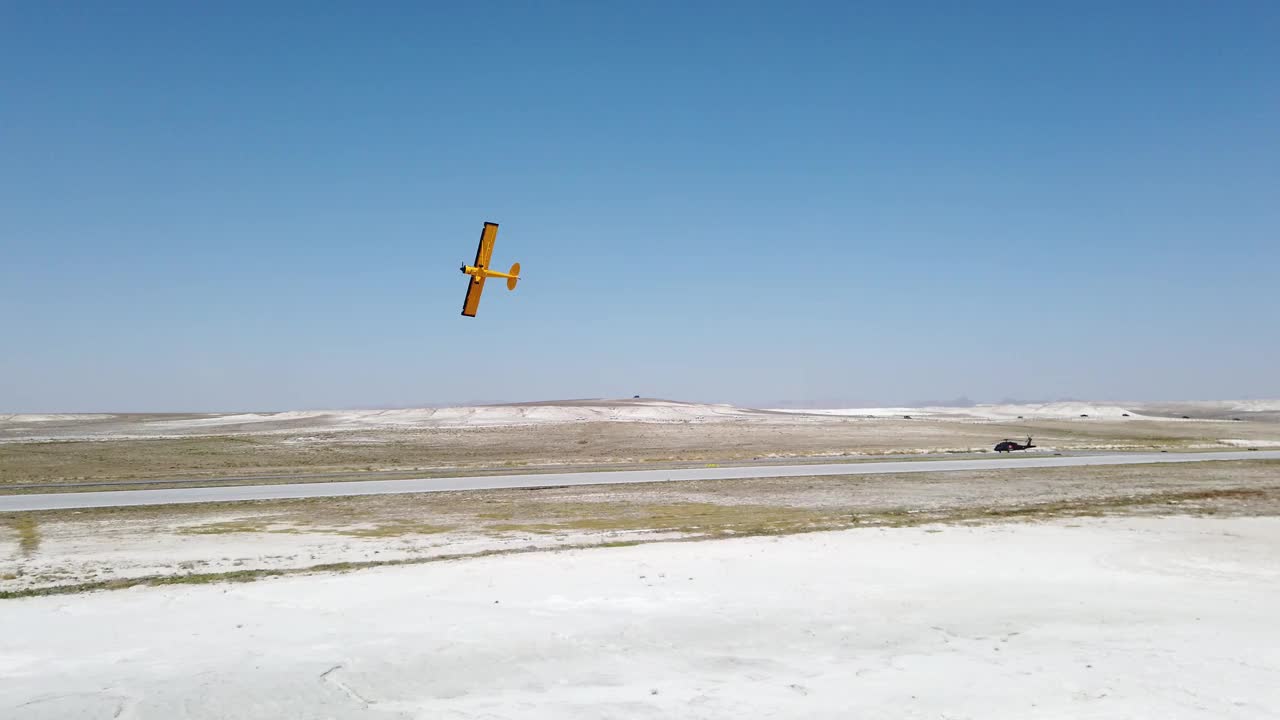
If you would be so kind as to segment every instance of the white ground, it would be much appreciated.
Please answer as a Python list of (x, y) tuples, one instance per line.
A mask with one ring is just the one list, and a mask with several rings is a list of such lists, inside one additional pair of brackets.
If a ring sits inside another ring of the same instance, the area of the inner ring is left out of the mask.
[(0, 717), (27, 718), (1030, 718), (1249, 718), (1280, 717), (1280, 624), (1274, 619), (1280, 590), (1280, 518), (1187, 519), (1127, 518), (1037, 525), (854, 530), (835, 533), (519, 555), (229, 585), (156, 588), (0, 602)]
[(173, 418), (164, 416), (0, 414), (0, 440), (144, 439), (230, 433), (280, 433), (350, 431), (382, 429), (476, 428), (599, 422), (655, 423), (762, 422), (812, 422), (812, 418), (781, 416), (773, 413), (731, 406), (656, 400), (582, 401), (531, 404), (374, 410), (317, 410), (252, 413), (213, 413)]
[[(552, 549), (558, 546), (591, 545), (637, 539), (649, 540), (681, 537), (679, 532), (616, 530), (604, 532), (511, 532), (500, 535), (460, 532), (413, 534), (384, 537), (364, 537), (336, 532), (288, 532), (288, 526), (271, 533), (181, 534), (179, 525), (144, 525), (145, 521), (123, 522), (113, 528), (96, 525), (88, 535), (83, 527), (62, 533), (55, 523), (42, 525), (39, 551), (27, 558), (18, 550), (16, 538), (0, 546), (0, 591), (83, 582), (177, 575), (184, 573), (227, 573), (245, 570), (295, 569), (327, 564), (411, 560), (535, 548)], [(217, 513), (206, 517), (204, 522), (232, 522), (247, 516), (235, 513)], [(0, 616), (5, 607), (0, 599)]]
[[(723, 405), (644, 399), (618, 400), (576, 400), (504, 405), (373, 410), (323, 410), (173, 415), (81, 414), (0, 414), (0, 443), (19, 441), (141, 439), (236, 434), (281, 434), (485, 428), (558, 425), (595, 422), (656, 424), (754, 423), (817, 426), (829, 424), (833, 417), (897, 419), (903, 417), (964, 423), (996, 423), (1022, 420), (1078, 420), (1082, 422), (1147, 420), (1182, 424), (1181, 412), (1196, 413), (1193, 422), (1229, 422), (1224, 413), (1280, 413), (1280, 401), (1264, 400), (1161, 404), (1120, 404), (1085, 402), (1059, 402), (1039, 404), (980, 405), (969, 407), (902, 407), (762, 410)], [(290, 442), (318, 440), (303, 436)]]
[(808, 410), (787, 409), (774, 411), (787, 413), (860, 417), (897, 417), (907, 415), (918, 418), (968, 420), (1054, 419), (1073, 419), (1086, 415), (1091, 418), (1120, 419), (1127, 417), (1138, 419), (1152, 419), (1128, 408), (1115, 405), (1080, 402), (1056, 402), (1039, 404), (978, 405), (970, 407), (917, 407), (812, 409)]
[(1219, 443), (1235, 447), (1280, 447), (1280, 441), (1268, 440), (1232, 439), (1223, 439), (1218, 441)]
[(639, 401), (625, 404), (510, 405), (383, 410), (297, 411), (227, 415), (205, 418), (150, 422), (148, 426), (156, 430), (181, 429), (290, 421), (310, 421), (336, 429), (354, 429), (400, 427), (475, 427), (603, 421), (622, 422), (705, 422), (723, 419), (744, 419), (760, 414), (755, 411), (728, 406), (658, 401)]
[[(1035, 405), (992, 405), (969, 407), (803, 409), (759, 410), (730, 406), (655, 400), (628, 400), (620, 401), (569, 401), (535, 404), (377, 410), (321, 410), (254, 413), (222, 413), (172, 418), (160, 416), (80, 415), (48, 415), (0, 414), (0, 429), (13, 431), (29, 425), (40, 427), (61, 423), (76, 423), (78, 432), (51, 434), (60, 439), (94, 437), (109, 429), (111, 437), (160, 437), (233, 431), (239, 432), (323, 430), (328, 431), (405, 428), (459, 428), (599, 422), (668, 423), (747, 422), (793, 422), (820, 421), (822, 416), (893, 417), (911, 415), (923, 418), (966, 420), (1008, 420), (1020, 417), (1042, 419), (1072, 419), (1086, 413), (1092, 418), (1144, 417), (1138, 413), (1120, 406), (1074, 402)], [(82, 425), (97, 421), (101, 426)]]

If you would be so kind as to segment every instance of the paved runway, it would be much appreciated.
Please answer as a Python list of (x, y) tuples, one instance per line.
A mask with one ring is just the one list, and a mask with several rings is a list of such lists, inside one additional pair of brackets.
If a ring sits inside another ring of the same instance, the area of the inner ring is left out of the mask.
[(1082, 456), (1016, 456), (971, 460), (904, 461), (808, 465), (724, 467), (556, 473), (264, 485), (183, 488), (121, 491), (39, 494), (0, 496), (0, 512), (200, 503), (454, 491), (707, 480), (960, 471), (1245, 460), (1280, 460), (1280, 451), (1233, 451), (1229, 452), (1125, 454)]

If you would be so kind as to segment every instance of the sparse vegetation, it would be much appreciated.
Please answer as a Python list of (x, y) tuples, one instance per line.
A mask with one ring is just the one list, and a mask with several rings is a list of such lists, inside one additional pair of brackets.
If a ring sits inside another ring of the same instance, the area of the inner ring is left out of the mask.
[(366, 538), (391, 537), (413, 534), (435, 534), (450, 531), (452, 526), (419, 522), (406, 519), (397, 519), (360, 525), (335, 525), (314, 522), (299, 516), (291, 515), (261, 518), (249, 518), (214, 522), (182, 527), (175, 532), (187, 535), (219, 535), (241, 533), (262, 533), (293, 534), (310, 533), (343, 535)]
[(222, 521), (180, 528), (176, 532), (189, 535), (215, 535), (237, 533), (264, 532), (281, 532), (286, 530), (272, 528), (270, 521), (263, 519), (245, 519)]
[(19, 553), (24, 557), (28, 557), (34, 554), (39, 548), (41, 541), (38, 521), (35, 517), (19, 514), (11, 517), (8, 521), (8, 525), (17, 535)]
[[(137, 543), (163, 543), (174, 535), (207, 538), (207, 557), (185, 557), (161, 578), (115, 578), (115, 565), (83, 561), (64, 564), (42, 552), (34, 565), (20, 551), (0, 572), (0, 597), (176, 582), (240, 581), (298, 572), (346, 569), (506, 552), (799, 533), (850, 528), (1021, 522), (1128, 514), (1231, 515), (1280, 515), (1280, 460), (1161, 465), (1047, 469), (1028, 471), (999, 469), (922, 475), (775, 478), (678, 483), (266, 501), (205, 505), (143, 507), (28, 513), (2, 519), (19, 537), (19, 546), (33, 552), (42, 537), (78, 538), (111, 536)], [(322, 538), (305, 554), (286, 557), (262, 553), (279, 534), (350, 537), (331, 546), (353, 547), (368, 560), (334, 563)], [(250, 539), (253, 555), (237, 554), (245, 538)], [(399, 551), (387, 561), (371, 557), (379, 551)], [(475, 550), (461, 553), (463, 537)]]
[[(250, 476), (250, 482), (288, 482), (291, 476), (333, 475), (312, 480), (341, 480), (376, 471), (389, 478), (424, 474), (628, 463), (698, 463), (744, 461), (762, 457), (872, 456), (926, 450), (949, 452), (988, 449), (998, 438), (1032, 434), (1045, 446), (1076, 448), (1184, 449), (1215, 444), (1222, 427), (1206, 421), (1172, 422), (1128, 419), (1124, 422), (1081, 423), (1075, 420), (1023, 420), (983, 423), (961, 423), (920, 418), (884, 418), (872, 420), (835, 417), (815, 423), (728, 423), (684, 424), (594, 423), (454, 429), (387, 429), (356, 432), (318, 432), (141, 439), (0, 443), (0, 486), (164, 479), (211, 479)], [(1233, 437), (1275, 437), (1279, 431), (1274, 423), (1256, 422), (1232, 428)]]
[(407, 520), (395, 520), (376, 524), (370, 527), (340, 528), (333, 528), (331, 532), (355, 537), (370, 538), (397, 537), (407, 535), (429, 535), (443, 533), (453, 530), (455, 526), (418, 522)]
[[(1231, 489), (1142, 494), (1041, 503), (1020, 507), (955, 508), (924, 511), (912, 508), (896, 508), (857, 513), (810, 511), (774, 506), (685, 503), (634, 506), (623, 503), (598, 503), (589, 508), (566, 506), (552, 513), (557, 519), (545, 523), (489, 525), (487, 530), (499, 532), (561, 532), (567, 530), (589, 530), (603, 533), (636, 530), (680, 532), (678, 537), (610, 539), (593, 544), (597, 547), (627, 547), (649, 542), (682, 542), (719, 538), (791, 534), (861, 527), (902, 527), (936, 524), (980, 524), (1016, 521), (1041, 521), (1137, 512), (1213, 515), (1233, 503), (1262, 501), (1280, 504), (1280, 487), (1264, 489)], [(180, 563), (181, 573), (44, 586), (0, 591), (0, 599), (120, 589), (141, 586), (243, 582), (283, 576), (324, 572), (347, 572), (364, 568), (405, 565), (539, 551), (553, 552), (577, 547), (572, 545), (556, 547), (522, 547), (415, 558), (315, 564), (303, 567), (250, 569), (222, 572), (191, 572), (198, 564), (190, 562)], [(361, 531), (347, 532), (360, 537), (384, 537), (401, 533), (443, 532), (448, 529), (408, 523), (389, 523), (362, 535)]]
[(126, 578), (13, 590), (0, 591), (0, 600), (27, 597), (71, 594), (107, 590), (116, 590), (142, 586), (185, 585), (199, 585), (215, 583), (239, 583), (284, 576), (322, 573), (345, 572), (366, 568), (420, 564), (496, 555), (518, 554), (538, 551), (536, 549), (515, 548), (511, 549), (479, 552), (462, 555), (445, 555), (426, 558), (403, 559), (357, 562), (326, 563), (300, 568), (270, 568), (211, 573), (192, 573)]

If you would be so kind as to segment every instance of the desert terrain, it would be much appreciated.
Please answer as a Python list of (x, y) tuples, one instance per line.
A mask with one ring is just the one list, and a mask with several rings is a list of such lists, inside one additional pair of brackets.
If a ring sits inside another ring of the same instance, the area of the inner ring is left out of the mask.
[(1272, 460), (1021, 470), (1001, 468), (991, 445), (1004, 437), (1034, 436), (1036, 446), (1023, 456), (1162, 451), (1170, 454), (1252, 449), (1262, 458), (1280, 445), (1280, 402), (1125, 405), (1081, 403), (953, 408), (886, 408), (819, 410), (761, 410), (656, 400), (583, 400), (464, 408), (183, 415), (0, 416), (0, 491), (17, 494), (372, 480), (575, 470), (823, 463), (966, 457), (989, 460), (992, 469), (910, 475), (783, 477), (667, 483), (452, 492), (384, 497), (308, 498), (149, 507), (93, 507), (0, 515), (0, 592), (13, 596), (161, 582), (196, 582), (294, 572), (566, 547), (854, 528), (1139, 513), (1271, 515), (1280, 478), (1280, 462)]
[(36, 597), (4, 601), (5, 643), (0, 648), (0, 709), (14, 718), (563, 718), (750, 717), (997, 718), (1064, 717), (1271, 718), (1280, 713), (1280, 638), (1274, 618), (1280, 524), (1275, 517), (1128, 517), (997, 524), (866, 528), (796, 535), (489, 556), (465, 561), (376, 568), (357, 573), (282, 577), (256, 583), (146, 588), (69, 597)]
[(1280, 400), (1145, 406), (1078, 402), (962, 408), (870, 408), (827, 410), (764, 410), (656, 400), (585, 400), (462, 408), (173, 415), (0, 415), (0, 492), (89, 485), (103, 482), (175, 480), (252, 481), (343, 479), (551, 469), (880, 458), (891, 455), (988, 454), (1000, 439), (1034, 437), (1037, 452), (1174, 451), (1280, 447)]
[[(0, 659), (0, 715), (25, 718), (316, 717), (849, 717), (1006, 717), (1053, 716), (1276, 717), (1280, 700), (1268, 679), (1280, 672), (1269, 600), (1280, 588), (1280, 410), (1280, 403), (1125, 404), (1083, 403), (956, 408), (752, 409), (650, 400), (582, 401), (446, 409), (173, 415), (7, 416), (0, 418), (0, 492), (10, 494), (441, 477), (482, 474), (825, 463), (934, 462), (957, 456), (985, 462), (964, 471), (774, 477), (14, 512), (0, 515), (0, 608), (8, 621)], [(994, 442), (1031, 435), (1034, 456), (1149, 453), (1142, 465), (1002, 468)], [(1225, 450), (1250, 458), (1184, 463), (1160, 460)]]

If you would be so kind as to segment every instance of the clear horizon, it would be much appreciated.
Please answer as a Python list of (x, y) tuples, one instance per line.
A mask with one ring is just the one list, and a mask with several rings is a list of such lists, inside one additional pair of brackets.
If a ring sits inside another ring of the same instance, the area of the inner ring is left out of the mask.
[[(1259, 2), (1174, 7), (1152, 2), (1032, 4), (990, 1), (959, 7), (909, 7), (894, 3), (746, 3), (367, 5), (12, 4), (0, 10), (0, 51), (7, 62), (0, 132), (0, 412), (134, 412), (401, 407), (588, 397), (662, 397), (744, 405), (910, 406), (922, 398), (1081, 398), (1101, 402), (1280, 398), (1280, 145), (1273, 139), (1280, 122), (1280, 4)], [(471, 259), (483, 220), (501, 224), (493, 263), (521, 262), (524, 278), (515, 293), (490, 282), (475, 320), (459, 316), (465, 285), (458, 261)]]
[[(1051, 399), (1031, 400), (1011, 398), (992, 400), (974, 400), (964, 397), (950, 399), (874, 404), (853, 402), (789, 401), (742, 403), (719, 400), (659, 397), (641, 397), (642, 400), (714, 405), (730, 405), (747, 409), (852, 409), (949, 407), (954, 408), (1007, 405), (1040, 405), (1074, 403), (1141, 407), (1154, 404), (1180, 405), (1185, 403), (1280, 402), (1280, 397), (1210, 398), (1172, 398), (1144, 400), (1129, 399), (1063, 397)], [(12, 412), (17, 415), (136, 414), (221, 414), (299, 412), (405, 410), (431, 408), (506, 405), (571, 403), (577, 401), (630, 401), (633, 396), (603, 396), (599, 397), (534, 398), (514, 400), (366, 405), (297, 407), (226, 407), (217, 409), (197, 408), (116, 410), (110, 409), (70, 409)]]

